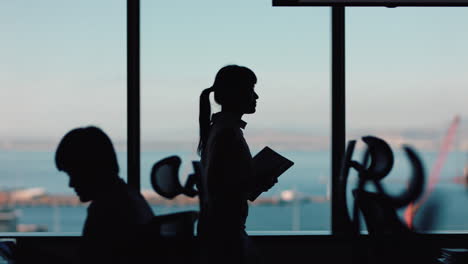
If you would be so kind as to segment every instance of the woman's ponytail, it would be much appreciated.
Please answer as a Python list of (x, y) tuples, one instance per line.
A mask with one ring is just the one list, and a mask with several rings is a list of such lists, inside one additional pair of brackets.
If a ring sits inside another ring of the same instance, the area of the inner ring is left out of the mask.
[(197, 149), (198, 154), (201, 156), (208, 139), (210, 127), (211, 117), (211, 109), (209, 97), (210, 93), (215, 90), (211, 87), (204, 90), (202, 92), (200, 96), (199, 122), (200, 130), (200, 138), (199, 143)]

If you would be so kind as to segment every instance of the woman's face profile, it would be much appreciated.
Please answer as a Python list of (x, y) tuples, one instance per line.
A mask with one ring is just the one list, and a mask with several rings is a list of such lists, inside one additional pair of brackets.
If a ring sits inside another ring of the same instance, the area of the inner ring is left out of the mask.
[(243, 96), (243, 100), (244, 99), (242, 104), (243, 106), (243, 112), (246, 114), (251, 114), (256, 112), (257, 99), (259, 98), (258, 94), (255, 92), (254, 88), (255, 84), (254, 84), (249, 85), (245, 90), (245, 95)]
[(236, 65), (230, 65), (224, 67), (217, 72), (213, 86), (215, 89), (215, 99), (225, 110), (243, 114), (251, 114), (256, 112), (256, 108), (258, 96), (254, 89), (257, 79), (254, 73), (249, 69), (245, 67), (240, 67)]

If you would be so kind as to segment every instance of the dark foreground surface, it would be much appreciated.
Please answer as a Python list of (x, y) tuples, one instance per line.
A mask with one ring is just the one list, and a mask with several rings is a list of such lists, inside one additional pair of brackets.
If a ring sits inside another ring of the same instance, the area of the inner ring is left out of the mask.
[[(437, 263), (441, 248), (468, 248), (468, 234), (429, 234), (412, 237), (373, 237), (364, 235), (354, 238), (329, 235), (316, 235), (252, 236), (255, 243), (263, 255), (265, 263), (394, 263)], [(77, 263), (77, 249), (81, 237), (36, 237), (26, 236), (12, 237), (3, 237), (15, 240), (15, 256), (18, 263)], [(197, 238), (191, 239), (172, 239), (166, 238), (161, 240), (143, 241), (142, 246), (132, 249), (130, 245), (126, 249), (129, 254), (135, 250), (141, 253), (130, 257), (132, 263), (145, 262), (150, 261), (156, 263), (198, 263), (198, 243)]]

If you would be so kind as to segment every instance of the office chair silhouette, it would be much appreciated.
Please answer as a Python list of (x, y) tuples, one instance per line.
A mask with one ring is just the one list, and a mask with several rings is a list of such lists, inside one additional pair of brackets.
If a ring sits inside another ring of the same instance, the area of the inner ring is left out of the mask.
[[(155, 163), (152, 168), (150, 176), (152, 187), (158, 194), (168, 199), (172, 199), (181, 194), (191, 197), (197, 196), (198, 192), (195, 188), (195, 183), (198, 176), (196, 173), (189, 175), (185, 186), (182, 186), (179, 180), (179, 170), (181, 163), (181, 159), (177, 156), (170, 156)], [(198, 211), (186, 211), (177, 213), (158, 216), (155, 217), (154, 221), (160, 229), (159, 231), (161, 236), (166, 237), (176, 236), (193, 237), (195, 222), (198, 217)]]
[[(139, 258), (134, 261), (144, 263), (151, 261), (156, 261), (159, 263), (169, 263), (180, 264), (194, 263), (194, 259), (198, 259), (197, 255), (198, 250), (197, 245), (194, 240), (195, 223), (199, 215), (198, 211), (185, 211), (181, 212), (162, 215), (157, 215), (147, 224), (143, 226), (139, 236), (140, 240), (136, 242), (130, 252), (135, 252)], [(168, 199), (172, 199), (181, 194), (193, 197), (197, 195), (198, 191), (194, 188), (195, 182), (198, 177), (197, 173), (190, 174), (184, 187), (179, 180), (179, 170), (181, 163), (181, 159), (177, 156), (170, 156), (159, 161), (154, 164), (150, 174), (150, 178), (153, 189), (161, 196)]]
[[(360, 233), (360, 213), (362, 213), (371, 241), (371, 252), (359, 249), (361, 255), (357, 255), (353, 262), (366, 262), (363, 257), (371, 262), (386, 263), (408, 263), (429, 261), (431, 256), (418, 251), (410, 243), (418, 241), (417, 233), (407, 227), (398, 216), (396, 210), (408, 205), (418, 199), (422, 193), (425, 179), (424, 169), (421, 161), (415, 151), (410, 146), (404, 146), (403, 148), (412, 168), (412, 176), (406, 191), (398, 195), (394, 196), (387, 193), (381, 181), (389, 174), (393, 167), (394, 161), (393, 153), (389, 145), (382, 139), (371, 136), (361, 138), (367, 146), (362, 162), (354, 161), (352, 157), (356, 142), (355, 140), (349, 141), (342, 164), (339, 181), (338, 202), (340, 210), (340, 215), (343, 226), (341, 233), (357, 237)], [(358, 172), (358, 182), (356, 188), (352, 191), (354, 199), (352, 211), (352, 217), (349, 215), (346, 196), (349, 173), (352, 168)], [(377, 192), (370, 192), (365, 189), (366, 184), (373, 184)]]
[[(412, 169), (412, 177), (410, 182), (406, 191), (397, 196), (393, 196), (387, 193), (381, 181), (389, 174), (393, 167), (394, 161), (393, 153), (389, 145), (381, 139), (371, 136), (366, 136), (361, 139), (368, 145), (361, 163), (352, 159), (356, 141), (352, 140), (348, 144), (339, 181), (340, 191), (340, 207), (342, 210), (342, 214), (353, 233), (359, 232), (359, 216), (358, 211), (362, 211), (369, 234), (400, 234), (412, 231), (402, 222), (396, 213), (396, 210), (408, 205), (418, 199), (422, 193), (424, 188), (424, 169), (421, 161), (415, 151), (409, 146), (404, 146), (403, 148), (410, 162)], [(358, 181), (357, 186), (353, 191), (354, 201), (353, 218), (349, 217), (346, 200), (346, 188), (350, 169), (355, 169), (358, 173)], [(365, 185), (369, 183), (373, 184), (377, 192), (370, 192), (365, 189)]]

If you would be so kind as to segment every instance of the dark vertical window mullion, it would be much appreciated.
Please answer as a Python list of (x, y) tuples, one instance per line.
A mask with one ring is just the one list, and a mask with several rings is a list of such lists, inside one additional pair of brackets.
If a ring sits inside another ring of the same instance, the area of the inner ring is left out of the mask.
[(140, 0), (127, 0), (127, 153), (128, 171), (127, 178), (129, 185), (139, 190), (140, 188)]
[(341, 230), (347, 226), (342, 222), (347, 220), (340, 218), (340, 204), (335, 202), (340, 190), (338, 185), (340, 173), (340, 169), (345, 149), (345, 112), (346, 108), (345, 101), (345, 6), (332, 6), (332, 11), (332, 85), (331, 108), (332, 112), (332, 125), (331, 132), (332, 136), (331, 140), (332, 150), (331, 156), (332, 190), (332, 234), (341, 234), (346, 232), (346, 230)]

